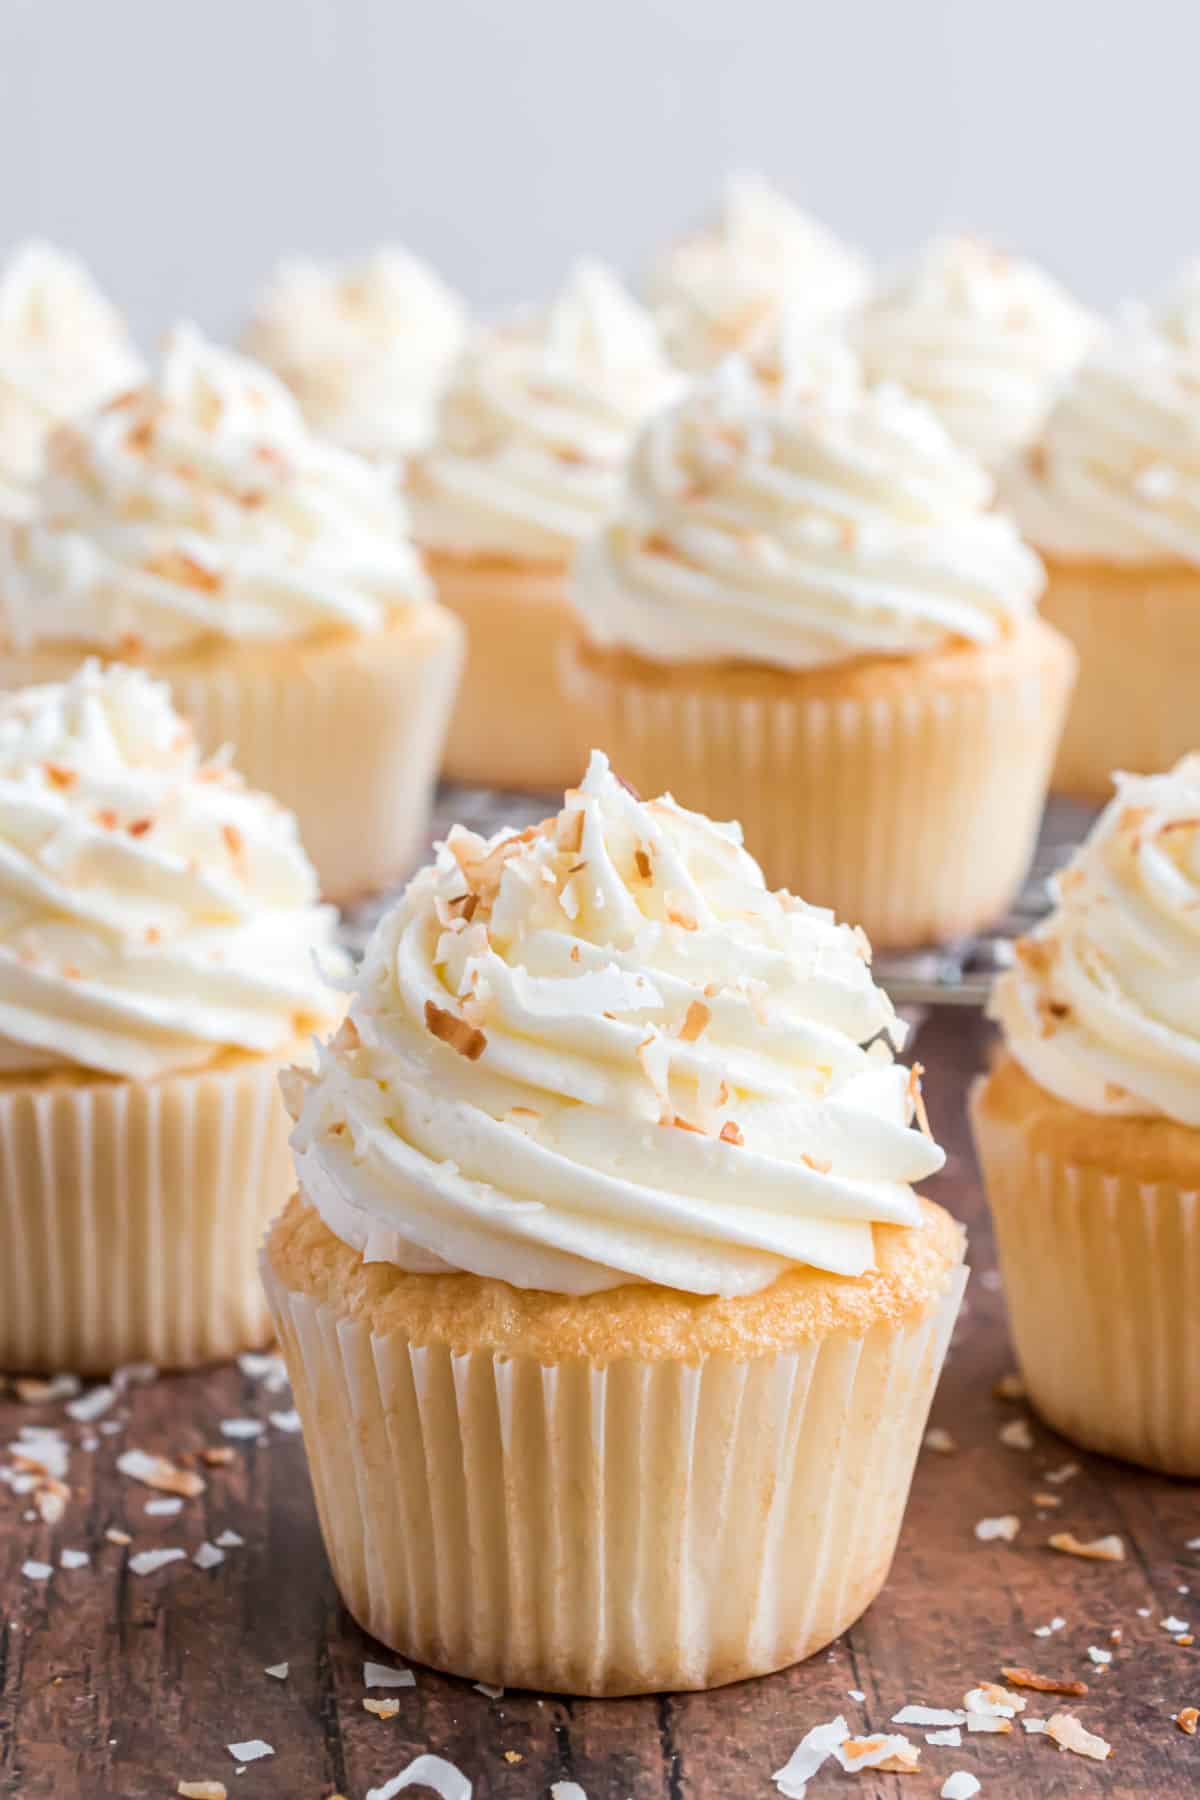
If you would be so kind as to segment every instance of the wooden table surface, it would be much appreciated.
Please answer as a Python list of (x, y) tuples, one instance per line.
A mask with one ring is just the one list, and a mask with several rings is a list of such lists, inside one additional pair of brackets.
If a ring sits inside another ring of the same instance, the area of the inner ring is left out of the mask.
[[(235, 1800), (359, 1800), (426, 1749), (451, 1758), (473, 1782), (475, 1795), (540, 1800), (557, 1780), (579, 1781), (590, 1800), (726, 1800), (775, 1795), (771, 1778), (810, 1726), (842, 1712), (853, 1729), (881, 1729), (904, 1702), (957, 1707), (965, 1691), (1012, 1662), (1089, 1682), (1086, 1699), (1029, 1704), (1041, 1716), (1065, 1704), (1115, 1745), (1106, 1765), (1080, 1760), (1036, 1736), (970, 1736), (960, 1750), (924, 1747), (920, 1774), (847, 1776), (830, 1763), (810, 1785), (809, 1796), (934, 1796), (954, 1768), (976, 1773), (985, 1800), (1006, 1796), (1104, 1795), (1159, 1800), (1200, 1792), (1200, 1740), (1180, 1733), (1170, 1715), (1200, 1700), (1200, 1646), (1180, 1647), (1159, 1622), (1171, 1614), (1200, 1623), (1200, 1516), (1197, 1489), (1076, 1453), (1033, 1420), (1033, 1451), (1002, 1445), (999, 1429), (1026, 1410), (991, 1393), (1011, 1363), (991, 1241), (963, 1118), (963, 1092), (985, 1053), (984, 1029), (972, 1014), (933, 1015), (917, 1040), (935, 1129), (951, 1158), (934, 1192), (970, 1224), (973, 1282), (932, 1417), (957, 1440), (954, 1454), (922, 1453), (892, 1580), (869, 1614), (827, 1652), (788, 1673), (711, 1694), (583, 1703), (516, 1693), (492, 1701), (465, 1683), (420, 1670), (390, 1721), (364, 1712), (363, 1659), (391, 1660), (341, 1612), (323, 1555), (299, 1438), (286, 1430), (289, 1398), (233, 1367), (133, 1388), (100, 1426), (72, 1423), (62, 1408), (0, 1401), (0, 1445), (31, 1424), (59, 1424), (72, 1442), (68, 1509), (55, 1527), (28, 1516), (30, 1499), (0, 1486), (0, 1794), (60, 1800), (152, 1800), (174, 1794), (178, 1780), (222, 1780)], [(122, 1446), (177, 1454), (222, 1442), (221, 1421), (283, 1415), (255, 1441), (235, 1441), (232, 1465), (207, 1471), (208, 1490), (173, 1518), (146, 1516), (150, 1492), (115, 1471)], [(208, 1573), (184, 1561), (139, 1578), (126, 1565), (136, 1549), (198, 1545), (228, 1529), (246, 1540)], [(1085, 1538), (1117, 1531), (1129, 1547), (1124, 1564), (1082, 1562), (1046, 1548), (1051, 1531), (1065, 1527)], [(1049, 1470), (1078, 1460), (1057, 1512), (1039, 1517), (1031, 1498)], [(1012, 1512), (1023, 1522), (1015, 1544), (977, 1542), (976, 1520)], [(227, 1743), (266, 1739), (276, 1753), (237, 1774)], [(88, 1567), (58, 1568), (64, 1546), (90, 1551)], [(43, 1584), (21, 1574), (27, 1559), (56, 1565)], [(1114, 1649), (1107, 1671), (1090, 1667), (1088, 1646)], [(1032, 1632), (1057, 1614), (1067, 1623), (1047, 1640)], [(105, 1541), (113, 1525), (133, 1536), (130, 1549)], [(287, 1661), (290, 1673), (278, 1682), (263, 1667)]]

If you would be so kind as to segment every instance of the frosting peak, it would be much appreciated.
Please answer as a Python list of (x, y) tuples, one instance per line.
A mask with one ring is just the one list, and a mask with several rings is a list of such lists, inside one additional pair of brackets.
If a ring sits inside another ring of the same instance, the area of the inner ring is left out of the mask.
[(697, 373), (707, 371), (731, 352), (751, 353), (784, 316), (806, 331), (844, 314), (862, 298), (868, 279), (867, 262), (756, 175), (740, 175), (727, 180), (712, 221), (668, 247), (651, 267), (649, 294), (672, 356), (680, 366)]
[(650, 318), (603, 266), (583, 261), (574, 267), (561, 294), (545, 311), (524, 313), (478, 333), (459, 361), (444, 394), (435, 444), (410, 467), (411, 496), (418, 539), (425, 545), (449, 551), (560, 559), (609, 512), (616, 499), (631, 439), (643, 419), (676, 392), (680, 381), (669, 367)]
[(519, 1285), (579, 1294), (638, 1280), (703, 1294), (753, 1292), (795, 1262), (857, 1276), (873, 1263), (872, 1222), (920, 1223), (911, 1184), (941, 1167), (943, 1153), (911, 1125), (915, 1081), (891, 1056), (904, 1031), (870, 973), (864, 936), (784, 893), (769, 893), (735, 826), (714, 824), (665, 798), (643, 804), (619, 783), (600, 754), (556, 818), (486, 842), (457, 827), (379, 928), (368, 951), (348, 1024), (328, 1048), (304, 1091), (293, 1141), (303, 1189), (333, 1231), (367, 1258), (422, 1272), (459, 1268)]
[(47, 435), (55, 425), (87, 409), (140, 378), (140, 363), (119, 312), (105, 299), (80, 261), (44, 243), (30, 242), (16, 251), (0, 273), (0, 516), (23, 516), (29, 504), (29, 489), (40, 469)]
[(1056, 910), (1018, 949), (1018, 963), (996, 985), (991, 1011), (1002, 1025), (1014, 1056), (1044, 1089), (1090, 1112), (1167, 1117), (1200, 1128), (1200, 755), (1190, 755), (1168, 773), (1145, 777), (1117, 775), (1117, 794), (1055, 885)]
[(667, 662), (737, 659), (799, 669), (871, 655), (913, 654), (958, 640), (987, 644), (1032, 609), (1042, 586), (1042, 568), (1008, 521), (988, 508), (993, 485), (978, 463), (955, 445), (930, 410), (888, 385), (865, 391), (855, 382), (819, 385), (790, 398), (772, 399), (738, 358), (649, 423), (634, 450), (623, 510), (583, 551), (575, 567), (572, 593), (592, 638)]
[(336, 629), (377, 630), (394, 612), (429, 598), (429, 588), (387, 473), (316, 438), (304, 425), (294, 399), (271, 373), (206, 341), (185, 325), (168, 339), (157, 379), (56, 433), (31, 520), (0, 538), (0, 622), (17, 643), (60, 642), (118, 651), (129, 644), (166, 654), (215, 638), (274, 642)]
[(333, 910), (317, 905), (317, 882), (289, 814), (266, 796), (247, 789), (225, 762), (202, 763), (189, 729), (171, 706), (167, 688), (135, 670), (86, 664), (67, 684), (25, 690), (0, 698), (0, 1070), (10, 1073), (71, 1066), (140, 1080), (211, 1062), (225, 1052), (277, 1053), (336, 1016), (336, 1000), (313, 966), (317, 950), (335, 962)]
[(1062, 385), (1084, 357), (1095, 335), (1095, 320), (1039, 268), (969, 236), (935, 239), (913, 264), (886, 281), (865, 309), (855, 333), (869, 380), (893, 380), (932, 405), (953, 437), (994, 468), (1032, 441)]
[(399, 458), (424, 445), (431, 435), (437, 399), (451, 364), (461, 347), (466, 329), (466, 306), (427, 264), (403, 249), (387, 245), (355, 263), (337, 267), (299, 258), (280, 264), (261, 297), (244, 337), (245, 348), (287, 382), (312, 427), (346, 448), (367, 456)]

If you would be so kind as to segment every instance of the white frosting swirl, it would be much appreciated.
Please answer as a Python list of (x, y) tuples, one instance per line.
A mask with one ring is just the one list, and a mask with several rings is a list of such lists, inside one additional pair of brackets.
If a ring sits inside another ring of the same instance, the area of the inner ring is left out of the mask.
[(1018, 949), (1018, 963), (996, 984), (990, 1012), (1002, 1024), (1013, 1055), (1042, 1088), (1092, 1113), (1164, 1117), (1200, 1128), (1200, 755), (1190, 755), (1168, 773), (1151, 776), (1117, 775), (1117, 794), (1055, 885), (1056, 910)]
[(317, 904), (317, 878), (299, 843), (293, 817), (267, 796), (248, 790), (222, 760), (202, 765), (189, 729), (172, 707), (167, 688), (135, 670), (87, 664), (65, 685), (33, 688), (0, 698), (0, 1071), (22, 1073), (70, 1067), (140, 1080), (210, 1063), (227, 1051), (276, 1053), (336, 1019), (339, 1003), (314, 966), (317, 951), (335, 968), (334, 910)]
[(649, 274), (648, 291), (670, 353), (679, 366), (695, 373), (706, 372), (732, 352), (753, 354), (765, 334), (786, 317), (798, 328), (812, 330), (847, 312), (863, 298), (869, 278), (867, 262), (757, 176), (739, 176), (726, 181), (716, 215), (708, 225), (668, 247), (655, 262)]
[(429, 598), (430, 590), (387, 473), (317, 438), (305, 425), (294, 400), (275, 376), (182, 327), (169, 339), (157, 380), (56, 433), (32, 520), (0, 536), (0, 623), (15, 643), (62, 642), (109, 650), (129, 645), (167, 654), (213, 639), (277, 641), (333, 630), (372, 631), (397, 612)]
[(524, 314), (479, 333), (458, 364), (443, 400), (436, 443), (409, 468), (416, 537), (425, 546), (469, 555), (478, 553), (560, 560), (607, 515), (616, 501), (631, 440), (642, 421), (676, 392), (680, 382), (667, 363), (651, 320), (604, 267), (582, 262), (574, 268), (561, 295), (545, 312)]
[(345, 448), (373, 458), (399, 458), (426, 444), (432, 434), (437, 401), (451, 364), (463, 345), (466, 328), (465, 304), (426, 263), (399, 247), (382, 247), (356, 263), (339, 267), (296, 258), (280, 264), (260, 298), (242, 341), (247, 352), (275, 371), (294, 393), (310, 425)]
[(1004, 497), (1030, 540), (1046, 553), (1066, 559), (1094, 558), (1133, 565), (1172, 561), (1200, 566), (1200, 270), (1193, 269), (1157, 313), (1130, 307), (1115, 329), (1084, 362), (1050, 414), (1038, 445), (1004, 475)]
[(769, 893), (735, 826), (718, 826), (665, 798), (643, 805), (616, 780), (599, 753), (555, 820), (486, 842), (458, 828), (376, 931), (349, 1018), (306, 1088), (293, 1141), (302, 1188), (334, 1233), (366, 1257), (415, 1271), (464, 1270), (524, 1287), (583, 1294), (634, 1280), (707, 1295), (754, 1292), (796, 1262), (855, 1276), (873, 1265), (873, 1220), (918, 1226), (920, 1210), (910, 1185), (940, 1168), (944, 1154), (910, 1124), (916, 1084), (878, 1034), (904, 1038), (887, 997), (871, 980), (864, 936), (784, 893)]
[(868, 380), (892, 380), (931, 404), (953, 437), (994, 468), (1030, 444), (1063, 384), (1083, 359), (1095, 336), (1095, 321), (1062, 287), (1031, 263), (1010, 257), (975, 238), (940, 238), (926, 247), (915, 263), (885, 282), (866, 307), (855, 332)]
[(30, 504), (29, 490), (41, 467), (46, 438), (54, 426), (92, 407), (140, 378), (141, 366), (119, 312), (105, 299), (80, 261), (46, 244), (31, 242), (14, 253), (0, 274), (0, 516), (22, 517)]
[(737, 659), (799, 670), (865, 656), (918, 653), (957, 641), (992, 642), (1033, 609), (1042, 584), (1041, 566), (1006, 519), (989, 509), (991, 483), (979, 464), (953, 444), (932, 413), (894, 388), (814, 390), (796, 404), (771, 403), (734, 358), (678, 405), (650, 422), (634, 451), (624, 511), (584, 548), (573, 572), (572, 596), (592, 639), (668, 663)]

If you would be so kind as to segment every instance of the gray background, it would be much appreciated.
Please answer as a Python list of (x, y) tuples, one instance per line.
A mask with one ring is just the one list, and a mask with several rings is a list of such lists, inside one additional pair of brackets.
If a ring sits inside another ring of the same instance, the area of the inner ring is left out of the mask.
[(1042, 260), (1098, 305), (1159, 286), (1200, 243), (1194, 212), (1200, 8), (1191, 0), (607, 0), (93, 0), (0, 0), (0, 248), (34, 232), (80, 250), (147, 337), (184, 313), (220, 333), (240, 318), (253, 287), (281, 250), (345, 253), (390, 236), (423, 252), (483, 308), (547, 292), (574, 251), (590, 250), (635, 271), (653, 245), (703, 208), (725, 168), (757, 167), (874, 254), (890, 259), (942, 224), (969, 226)]

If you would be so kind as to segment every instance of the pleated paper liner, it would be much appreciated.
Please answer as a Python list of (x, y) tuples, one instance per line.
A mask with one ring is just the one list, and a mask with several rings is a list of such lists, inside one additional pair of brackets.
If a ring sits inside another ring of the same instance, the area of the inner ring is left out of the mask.
[(560, 793), (581, 779), (592, 746), (562, 688), (560, 666), (565, 645), (574, 634), (574, 615), (566, 597), (566, 563), (527, 562), (488, 556), (469, 557), (431, 551), (425, 557), (441, 602), (459, 618), (469, 637), (467, 661), (447, 741), (442, 773), (450, 780), (493, 787)]
[(752, 666), (662, 666), (576, 642), (568, 658), (566, 684), (619, 773), (645, 796), (670, 790), (681, 803), (718, 819), (737, 818), (771, 885), (781, 885), (863, 927), (877, 948), (904, 949), (969, 932), (996, 920), (1015, 898), (1030, 863), (1075, 659), (1064, 639), (1036, 620), (995, 646), (792, 673)]
[[(259, 646), (221, 645), (196, 656), (133, 660), (170, 684), (174, 702), (193, 727), (205, 753), (232, 744), (235, 765), (251, 785), (273, 795), (297, 815), (302, 841), (317, 869), (326, 897), (347, 902), (388, 885), (406, 873), (424, 844), (433, 790), (463, 654), (462, 628), (443, 608), (413, 607), (382, 631)], [(88, 653), (81, 647), (0, 653), (0, 688), (66, 679)]]
[[(1083, 1447), (1176, 1475), (1200, 1477), (1200, 1189), (1194, 1164), (1178, 1182), (1145, 1161), (1143, 1121), (1095, 1119), (1044, 1094), (1006, 1057), (972, 1094), (972, 1122), (997, 1236), (1013, 1338), (1031, 1402), (1053, 1428)], [(1093, 1131), (1098, 1137), (1096, 1162), (1070, 1153), (1063, 1126), (1077, 1142)], [(1130, 1147), (1127, 1158), (1119, 1155), (1122, 1135)]]
[(286, 1286), (267, 1249), (263, 1272), (301, 1417), (325, 1543), (344, 1602), (365, 1629), (404, 1656), (471, 1679), (583, 1695), (712, 1687), (786, 1666), (827, 1644), (864, 1611), (887, 1578), (925, 1421), (967, 1275), (961, 1265), (943, 1273), (941, 1290), (905, 1321), (745, 1360), (714, 1354), (697, 1363), (621, 1360), (602, 1367), (577, 1356), (552, 1365), (528, 1356), (412, 1344), (401, 1330), (380, 1333), (331, 1302)]
[(278, 1090), (279, 1059), (246, 1057), (213, 1069), (145, 1083), (55, 1076), (42, 1082), (6, 1080), (0, 1090), (0, 1368), (12, 1371), (101, 1373), (128, 1362), (150, 1361), (166, 1369), (224, 1359), (271, 1341), (272, 1325), (258, 1278), (257, 1252), (268, 1221), (285, 1204), (294, 1183), (287, 1141), (289, 1124)]
[(1200, 747), (1196, 683), (1200, 669), (1200, 571), (1183, 564), (1120, 565), (1088, 561), (1068, 562), (1046, 557), (1048, 582), (1042, 605), (1043, 615), (1072, 640), (1080, 658), (1079, 676), (1052, 778), (1056, 790), (1086, 800), (1107, 801), (1114, 769), (1151, 774), (1171, 767), (1184, 755)]

